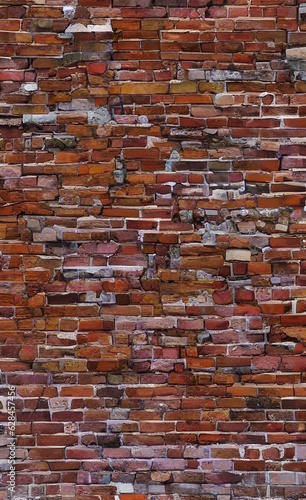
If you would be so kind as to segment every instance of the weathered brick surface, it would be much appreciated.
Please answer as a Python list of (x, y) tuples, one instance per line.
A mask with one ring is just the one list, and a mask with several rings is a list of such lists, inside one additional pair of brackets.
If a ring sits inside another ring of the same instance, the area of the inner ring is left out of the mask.
[[(294, 0), (61, 0), (46, 1), (0, 0), (0, 342), (1, 396), (13, 385), (17, 388), (17, 498), (49, 500), (163, 500), (296, 499), (305, 497), (306, 341), (306, 216), (305, 207), (306, 117), (306, 3)], [(0, 498), (6, 498), (8, 476), (3, 465), (0, 487)], [(1, 458), (6, 456), (5, 438), (1, 439)], [(2, 427), (8, 416), (0, 412)]]

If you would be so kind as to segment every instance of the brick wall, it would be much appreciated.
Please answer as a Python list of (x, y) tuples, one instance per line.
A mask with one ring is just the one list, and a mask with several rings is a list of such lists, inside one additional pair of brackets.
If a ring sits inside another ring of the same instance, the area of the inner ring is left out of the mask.
[[(160, 500), (299, 499), (305, 497), (306, 422), (306, 215), (305, 211), (306, 105), (306, 4), (291, 0), (0, 0), (0, 232), (1, 236), (0, 307), (1, 396), (13, 385), (17, 391), (17, 498), (49, 500)], [(7, 466), (2, 464), (0, 499), (6, 499)], [(6, 438), (1, 435), (1, 458), (6, 456)], [(3, 435), (8, 415), (2, 412), (0, 418)]]

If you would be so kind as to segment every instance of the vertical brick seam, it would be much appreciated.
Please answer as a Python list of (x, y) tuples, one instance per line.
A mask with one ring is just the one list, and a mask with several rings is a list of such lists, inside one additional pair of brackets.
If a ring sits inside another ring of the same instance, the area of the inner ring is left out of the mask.
[[(305, 207), (306, 109), (306, 3), (293, 0), (54, 0), (50, 1), (0, 0), (0, 342), (1, 396), (5, 396), (12, 385), (17, 388), (17, 499), (66, 500), (195, 500), (296, 499), (305, 497), (306, 340), (306, 216)], [(0, 499), (6, 499), (8, 476), (2, 464)], [(7, 415), (1, 412), (1, 431), (4, 435)], [(1, 458), (6, 458), (5, 440), (1, 441)]]

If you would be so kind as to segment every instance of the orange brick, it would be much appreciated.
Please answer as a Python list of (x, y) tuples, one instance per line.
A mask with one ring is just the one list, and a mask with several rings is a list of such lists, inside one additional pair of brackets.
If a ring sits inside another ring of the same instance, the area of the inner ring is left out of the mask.
[(249, 262), (248, 265), (248, 272), (251, 274), (265, 275), (268, 274), (268, 275), (272, 273), (272, 269), (271, 264), (262, 262)]

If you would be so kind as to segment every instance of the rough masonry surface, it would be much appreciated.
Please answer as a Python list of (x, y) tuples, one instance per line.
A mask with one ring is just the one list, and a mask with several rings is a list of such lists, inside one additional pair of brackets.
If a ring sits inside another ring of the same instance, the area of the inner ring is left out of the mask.
[[(10, 386), (16, 387), (17, 427), (17, 499), (22, 500), (284, 500), (305, 499), (306, 469), (306, 204), (306, 3), (289, 0), (0, 0), (0, 342), (1, 396), (7, 395)], [(1, 457), (5, 458), (7, 415), (1, 408)], [(8, 469), (3, 459), (0, 498), (7, 499)]]

